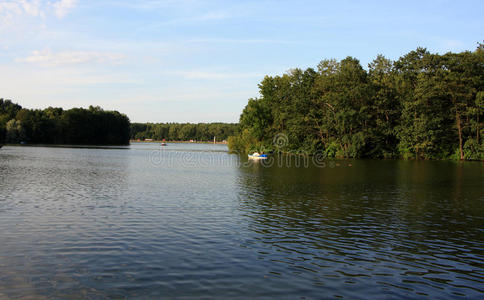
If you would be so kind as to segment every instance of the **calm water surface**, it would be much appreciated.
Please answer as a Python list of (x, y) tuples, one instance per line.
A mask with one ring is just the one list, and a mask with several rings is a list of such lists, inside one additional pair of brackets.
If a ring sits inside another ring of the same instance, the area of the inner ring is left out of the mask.
[(90, 149), (86, 148), (5, 147), (0, 150), (0, 299), (142, 299), (165, 298), (275, 298), (279, 299), (318, 298), (376, 299), (429, 297), (438, 299), (484, 298), (484, 163), (427, 162), (362, 160), (327, 162), (319, 167), (276, 161), (270, 166), (246, 163), (243, 158), (228, 154), (224, 145), (172, 144), (162, 148), (155, 144), (133, 144), (125, 148)]

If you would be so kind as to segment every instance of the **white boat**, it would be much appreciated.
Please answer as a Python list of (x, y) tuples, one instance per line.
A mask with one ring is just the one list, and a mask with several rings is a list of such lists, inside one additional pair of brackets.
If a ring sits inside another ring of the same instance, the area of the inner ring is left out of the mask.
[(259, 154), (258, 152), (254, 152), (256, 153), (250, 154), (248, 156), (249, 159), (258, 160), (267, 159), (267, 155), (265, 154)]

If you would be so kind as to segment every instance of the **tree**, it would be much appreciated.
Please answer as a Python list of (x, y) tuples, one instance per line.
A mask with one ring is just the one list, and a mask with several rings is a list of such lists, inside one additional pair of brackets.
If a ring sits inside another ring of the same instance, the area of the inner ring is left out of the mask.
[(21, 122), (14, 119), (11, 120), (6, 123), (6, 141), (9, 143), (18, 143), (25, 140), (25, 132)]
[(287, 152), (321, 151), (328, 157), (397, 157), (423, 159), (482, 159), (484, 155), (482, 138), (484, 102), (484, 46), (480, 43), (475, 52), (449, 53), (443, 55), (431, 53), (424, 48), (417, 48), (393, 62), (379, 54), (369, 65), (369, 71), (364, 70), (357, 59), (350, 57), (337, 61), (333, 59), (320, 61), (317, 71), (292, 69), (281, 76), (266, 76), (259, 85), (260, 98), (249, 100), (240, 117), (240, 129), (228, 145), (237, 150), (245, 150), (262, 146), (271, 147), (272, 138), (281, 132), (288, 137), (288, 144), (280, 151)]

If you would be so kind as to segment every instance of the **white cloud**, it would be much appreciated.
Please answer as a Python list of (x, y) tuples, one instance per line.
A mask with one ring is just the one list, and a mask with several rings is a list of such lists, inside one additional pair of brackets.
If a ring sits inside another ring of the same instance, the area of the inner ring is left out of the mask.
[[(2, 82), (2, 97), (17, 100), (29, 100), (33, 102), (28, 105), (37, 105), (43, 102), (46, 106), (51, 105), (48, 97), (57, 98), (67, 95), (73, 96), (80, 91), (90, 88), (97, 89), (98, 85), (109, 84), (119, 84), (125, 86), (129, 86), (139, 84), (139, 79), (128, 73), (124, 72), (113, 72), (109, 70), (69, 68), (33, 68), (30, 66), (4, 66), (0, 64), (0, 82)], [(39, 96), (45, 96), (45, 101), (39, 101)], [(95, 90), (98, 92), (91, 94), (95, 97), (100, 91)]]
[(117, 53), (94, 52), (90, 51), (67, 51), (55, 53), (47, 50), (41, 51), (35, 50), (31, 55), (24, 58), (20, 58), (16, 59), (16, 62), (21, 62), (37, 64), (41, 66), (45, 66), (47, 67), (52, 66), (67, 65), (89, 63), (104, 63), (119, 64), (125, 57), (123, 54)]
[(59, 18), (63, 18), (65, 16), (76, 6), (77, 2), (77, 0), (61, 0), (52, 4), (54, 11), (55, 15)]
[(0, 29), (12, 25), (16, 16), (24, 14), (24, 9), (20, 3), (13, 2), (7, 1), (9, 2), (0, 2)]
[(170, 73), (179, 75), (187, 79), (216, 79), (220, 80), (224, 79), (247, 78), (259, 77), (263, 77), (265, 75), (258, 73), (239, 73), (217, 72), (207, 71), (193, 70), (187, 71), (174, 71)]
[(191, 39), (187, 40), (187, 42), (194, 43), (224, 43), (245, 44), (296, 44), (298, 43), (294, 41), (270, 39), (241, 39), (219, 38), (197, 38), (195, 39)]
[(4, 1), (6, 2), (0, 2), (0, 13), (5, 14), (19, 14), (23, 13), (23, 7), (19, 4), (21, 3), (9, 1)]
[(209, 12), (200, 16), (192, 18), (196, 21), (201, 21), (220, 20), (230, 18), (230, 15), (225, 12), (217, 11), (219, 12)]
[(451, 39), (439, 39), (439, 41), (438, 41), (443, 51), (461, 51), (465, 50), (467, 45), (463, 42), (459, 40)]
[(48, 15), (54, 14), (56, 17), (61, 18), (65, 17), (77, 4), (77, 0), (60, 0), (52, 2), (51, 1), (33, 0), (0, 0), (0, 28), (10, 26), (26, 17), (44, 17)]
[(19, 1), (23, 9), (26, 14), (32, 16), (36, 16), (43, 15), (42, 10), (41, 12), (40, 0), (26, 1), (28, 0), (21, 0)]

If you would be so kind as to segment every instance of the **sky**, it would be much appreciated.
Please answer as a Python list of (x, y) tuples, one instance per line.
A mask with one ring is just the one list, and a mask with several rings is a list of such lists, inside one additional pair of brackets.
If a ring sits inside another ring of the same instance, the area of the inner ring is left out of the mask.
[(96, 106), (125, 113), (134, 122), (237, 122), (241, 112), (248, 100), (259, 96), (257, 84), (267, 75), (281, 75), (293, 68), (315, 68), (322, 59), (356, 57), (365, 68), (379, 53), (393, 60), (418, 47), (426, 47), (429, 51), (441, 53), (474, 50), (479, 42), (484, 41), (484, 1), (407, 0), (403, 1), (304, 1), (275, 1), (143, 0), (139, 1), (91, 0), (0, 0), (0, 98), (10, 99), (26, 108), (45, 108), (50, 106), (66, 108)]

